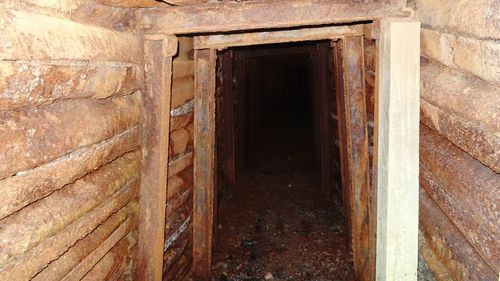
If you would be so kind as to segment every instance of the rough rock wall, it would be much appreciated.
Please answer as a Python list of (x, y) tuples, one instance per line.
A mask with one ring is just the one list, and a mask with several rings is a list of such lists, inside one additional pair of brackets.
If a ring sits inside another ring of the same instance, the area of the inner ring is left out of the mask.
[(129, 9), (110, 7), (90, 1), (74, 0), (7, 0), (0, 3), (0, 280), (111, 280), (126, 279), (133, 269), (133, 254), (136, 243), (137, 192), (139, 187), (140, 149), (140, 109), (142, 80), (142, 42), (134, 30), (134, 13)]
[(454, 1), (415, 0), (409, 2), (416, 12), (416, 17), (422, 22), (421, 45), (422, 49), (421, 80), (420, 209), (420, 251), (437, 280), (498, 280), (500, 247), (498, 240), (500, 232), (500, 208), (497, 203), (500, 195), (500, 107), (500, 2), (496, 0), (486, 0), (476, 1), (468, 0)]
[(170, 132), (169, 163), (166, 220), (164, 266), (164, 280), (182, 280), (190, 268), (192, 257), (192, 219), (193, 197), (193, 111), (194, 85), (194, 72), (193, 39), (186, 37), (179, 37), (179, 52), (173, 61), (173, 66)]

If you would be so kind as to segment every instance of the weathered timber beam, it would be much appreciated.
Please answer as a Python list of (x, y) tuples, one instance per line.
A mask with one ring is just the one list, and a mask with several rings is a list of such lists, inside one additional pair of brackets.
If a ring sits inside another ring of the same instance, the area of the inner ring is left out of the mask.
[(146, 36), (144, 46), (145, 78), (145, 90), (142, 97), (144, 110), (143, 125), (144, 134), (143, 145), (143, 158), (141, 178), (140, 198), (138, 257), (138, 269), (136, 273), (136, 280), (145, 280), (158, 281), (162, 279), (163, 267), (163, 253), (166, 205), (168, 172), (170, 119), (172, 57), (177, 51), (177, 41), (175, 37), (162, 34)]
[(254, 49), (242, 50), (234, 54), (235, 59), (239, 60), (243, 60), (249, 58), (266, 57), (270, 57), (275, 60), (279, 57), (292, 56), (298, 56), (303, 55), (308, 56), (312, 50), (312, 45), (307, 46), (296, 46), (279, 48), (261, 49)]
[(500, 87), (500, 65), (498, 62), (499, 43), (494, 40), (479, 40), (464, 36), (426, 29), (422, 29), (421, 35), (422, 45), (422, 56), (435, 60), (449, 67), (462, 70)]
[(429, 246), (424, 234), (419, 229), (419, 254), (423, 259), (434, 277), (436, 281), (451, 281), (453, 280), (449, 275), (448, 271), (446, 269), (440, 261), (434, 252)]
[(128, 255), (129, 251), (132, 247), (134, 242), (129, 238), (130, 232), (129, 232), (116, 243), (83, 277), (80, 281), (103, 280), (118, 280), (123, 274), (128, 264), (130, 264), (126, 261), (130, 259)]
[(56, 281), (60, 280), (65, 276), (76, 266), (81, 262), (81, 257), (87, 256), (113, 233), (115, 229), (127, 219), (130, 211), (137, 208), (136, 202), (134, 202), (121, 209), (106, 220), (84, 238), (80, 240), (72, 247), (56, 260), (52, 261), (48, 266), (38, 273), (32, 280), (35, 281)]
[(431, 248), (434, 252), (441, 263), (445, 266), (453, 280), (481, 280), (494, 281), (498, 280), (498, 276), (484, 261), (476, 252), (443, 212), (435, 203), (424, 190), (420, 189), (420, 201), (419, 216), (420, 228)]
[(214, 197), (215, 181), (214, 177), (215, 161), (214, 157), (215, 141), (215, 91), (216, 51), (213, 49), (203, 49), (201, 50), (195, 50), (195, 114), (194, 126), (195, 130), (194, 143), (195, 150), (194, 155), (194, 202), (193, 223), (194, 227), (193, 232), (193, 272), (194, 276), (202, 280), (207, 280), (210, 274), (212, 258), (212, 243), (214, 212)]
[(163, 1), (149, 0), (97, 0), (97, 2), (106, 5), (118, 7), (142, 8), (149, 7), (153, 7), (166, 6), (168, 2), (172, 2), (168, 0)]
[(492, 84), (473, 76), (460, 71), (454, 70), (431, 61), (422, 58), (421, 63), (421, 94), (423, 98), (439, 107), (464, 119), (474, 123), (496, 134), (500, 133), (500, 124), (498, 115), (500, 103), (500, 88)]
[[(79, 217), (106, 200), (110, 196), (124, 186), (138, 177), (140, 153), (136, 151), (127, 154), (101, 168), (89, 174), (70, 185), (53, 193), (49, 196), (42, 199), (3, 219), (0, 233), (2, 252), (0, 252), (0, 262), (4, 263), (9, 261), (14, 257), (24, 253), (48, 237), (56, 233), (60, 229), (70, 224)], [(44, 221), (44, 224), (33, 224), (32, 221)], [(69, 197), (79, 191), (78, 196)]]
[(80, 263), (69, 272), (62, 280), (63, 281), (80, 280), (91, 271), (108, 252), (124, 237), (133, 229), (136, 224), (136, 215), (130, 217), (122, 224), (105, 240), (91, 253)]
[(137, 18), (134, 9), (104, 5), (92, 0), (85, 1), (79, 0), (59, 0), (55, 1), (25, 0), (4, 0), (0, 2), (0, 7), (10, 10), (19, 10), (32, 12), (35, 14), (41, 14), (52, 17), (80, 23), (87, 25), (98, 26), (113, 30), (122, 31), (129, 31), (134, 32), (137, 27)]
[[(112, 214), (118, 211), (137, 195), (138, 186), (139, 181), (135, 180), (122, 188), (100, 205), (86, 213), (86, 215), (81, 217), (65, 228), (46, 239), (22, 255), (18, 256), (8, 263), (3, 263), (0, 275), (1, 280), (29, 280), (36, 274), (45, 268), (53, 261), (60, 257), (79, 240), (85, 237), (104, 221)], [(57, 203), (65, 202), (65, 199), (59, 199)], [(30, 219), (34, 218), (31, 215)]]
[[(139, 124), (140, 120), (140, 92), (130, 95), (102, 100), (81, 100), (68, 102), (64, 101), (56, 103), (46, 107), (35, 108), (24, 111), (3, 112), (0, 117), (4, 123), (0, 123), (0, 171), (0, 179), (6, 178), (19, 172), (28, 170), (58, 158), (72, 151), (82, 147), (104, 141)], [(81, 137), (81, 132), (86, 132), (86, 137)]]
[(211, 48), (218, 48), (255, 45), (282, 43), (320, 40), (329, 39), (334, 39), (345, 36), (354, 35), (363, 35), (363, 25), (344, 25), (342, 26), (333, 26), (313, 28), (305, 28), (290, 30), (252, 32), (244, 33), (226, 34), (208, 35), (196, 36), (194, 39), (194, 49)]
[(422, 101), (422, 122), (440, 133), (453, 143), (496, 172), (500, 173), (500, 140), (498, 136), (500, 132), (500, 124), (498, 120), (498, 104), (500, 104), (500, 88), (475, 77), (423, 60), (422, 65), (422, 77), (421, 81)]
[(112, 31), (104, 28), (86, 25), (62, 19), (24, 11), (0, 8), (0, 60), (14, 61), (19, 60), (65, 60), (108, 61), (132, 63), (142, 63), (142, 52), (141, 39), (136, 35), (129, 33)]
[(207, 32), (224, 32), (241, 30), (283, 28), (297, 26), (306, 26), (353, 22), (368, 21), (387, 16), (407, 16), (408, 12), (402, 12), (400, 1), (385, 0), (356, 2), (344, 1), (299, 0), (293, 1), (254, 1), (246, 3), (212, 3), (204, 5), (171, 7), (146, 12), (143, 16), (150, 17), (148, 21), (152, 23), (150, 32), (166, 32), (174, 34), (200, 33)]
[(426, 101), (423, 97), (421, 100), (421, 122), (445, 137), (451, 142), (462, 149), (497, 173), (500, 171), (500, 138), (493, 133), (479, 126), (442, 109)]
[(455, 0), (442, 0), (440, 1), (418, 1), (418, 7), (415, 11), (416, 18), (421, 20), (424, 27), (429, 27), (435, 30), (446, 30), (454, 34), (463, 34), (472, 37), (484, 39), (491, 39), (496, 40), (500, 39), (500, 30), (498, 27), (498, 22), (500, 18), (500, 13), (498, 13), (500, 6), (498, 0), (490, 0), (476, 1), (473, 6), (468, 2), (459, 2)]
[[(0, 61), (0, 111), (14, 110), (27, 107), (36, 107), (52, 103), (57, 100), (82, 98), (103, 99), (113, 96), (126, 95), (140, 90), (143, 80), (143, 70), (137, 65), (106, 63), (77, 63), (64, 65), (36, 62), (26, 62)], [(68, 81), (76, 81), (69, 84)]]
[(500, 197), (500, 192), (497, 187), (500, 176), (489, 169), (452, 144), (448, 140), (425, 126), (421, 126), (420, 163), (421, 161), (420, 184), (451, 220), (488, 264), (495, 270), (499, 270), (499, 260), (494, 258), (500, 254), (500, 250), (495, 238), (500, 234), (500, 227), (497, 223), (500, 219), (500, 207), (495, 204), (495, 199)]
[(368, 266), (370, 254), (369, 244), (370, 236), (368, 224), (369, 218), (369, 203), (370, 193), (368, 140), (364, 70), (363, 39), (362, 35), (345, 37), (341, 42), (343, 54), (344, 100), (344, 107), (341, 114), (345, 117), (347, 152), (348, 150), (347, 162), (349, 177), (351, 216), (352, 242), (353, 249), (354, 269), (358, 280), (370, 280), (370, 271), (375, 268)]
[(67, 185), (75, 181), (91, 171), (112, 161), (122, 155), (139, 147), (140, 142), (139, 140), (140, 134), (138, 126), (100, 143), (78, 149), (64, 157), (39, 166), (35, 168), (5, 179), (0, 180), (0, 219), (5, 217)]

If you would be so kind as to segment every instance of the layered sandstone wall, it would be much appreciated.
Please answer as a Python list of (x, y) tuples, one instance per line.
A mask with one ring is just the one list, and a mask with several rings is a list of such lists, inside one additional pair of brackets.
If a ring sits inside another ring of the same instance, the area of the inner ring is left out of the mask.
[(8, 0), (0, 3), (0, 280), (116, 280), (126, 278), (133, 270), (137, 235), (136, 231), (137, 203), (136, 196), (139, 186), (140, 153), (141, 89), (143, 80), (142, 41), (135, 29), (135, 18), (133, 9), (110, 7), (94, 1)]

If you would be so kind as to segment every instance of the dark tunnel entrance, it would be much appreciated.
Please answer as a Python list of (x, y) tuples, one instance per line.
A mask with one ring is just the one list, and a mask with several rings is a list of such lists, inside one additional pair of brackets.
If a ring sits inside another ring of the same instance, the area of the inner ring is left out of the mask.
[(353, 280), (352, 256), (342, 206), (337, 108), (335, 95), (336, 81), (330, 42), (317, 42), (269, 45), (228, 49), (219, 52), (217, 58), (216, 113), (216, 207), (213, 254), (212, 280)]

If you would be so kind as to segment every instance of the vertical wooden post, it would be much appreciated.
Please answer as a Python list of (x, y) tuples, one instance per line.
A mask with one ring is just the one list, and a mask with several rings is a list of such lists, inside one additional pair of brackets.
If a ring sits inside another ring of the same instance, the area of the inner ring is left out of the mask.
[(247, 106), (246, 102), (247, 102), (245, 90), (246, 70), (245, 66), (246, 56), (238, 56), (234, 55), (233, 58), (233, 63), (232, 67), (236, 82), (233, 87), (233, 97), (236, 102), (235, 115), (236, 113), (234, 123), (237, 129), (235, 137), (235, 153), (238, 160), (237, 164), (240, 167), (245, 165), (247, 161), (247, 139), (245, 138), (247, 134), (247, 123), (245, 119), (246, 115), (245, 113)]
[(225, 170), (224, 174), (225, 178), (225, 184), (232, 190), (236, 184), (236, 167), (235, 144), (235, 116), (234, 105), (235, 101), (234, 97), (233, 76), (233, 50), (228, 50), (223, 54), (222, 61), (223, 59), (222, 65), (224, 78), (222, 88), (224, 108), (224, 131), (225, 139), (224, 164)]
[(194, 192), (193, 229), (193, 273), (194, 277), (200, 280), (208, 280), (210, 275), (212, 256), (212, 239), (213, 235), (215, 172), (215, 99), (216, 69), (216, 51), (213, 49), (200, 49), (195, 51), (195, 91), (194, 114)]
[(349, 180), (346, 147), (347, 149), (346, 138), (346, 133), (347, 127), (344, 115), (345, 102), (344, 101), (344, 87), (342, 61), (342, 47), (340, 41), (338, 42), (332, 42), (333, 66), (335, 78), (335, 88), (336, 110), (338, 122), (337, 126), (339, 147), (340, 161), (341, 190), (342, 196), (342, 202), (346, 220), (346, 230), (348, 234), (348, 244), (352, 246), (351, 222), (351, 218)]
[(344, 96), (343, 102), (346, 131), (345, 138), (347, 158), (347, 169), (349, 181), (349, 196), (351, 220), (351, 231), (354, 264), (354, 268), (357, 280), (369, 280), (370, 270), (375, 270), (369, 266), (370, 248), (370, 236), (375, 234), (370, 233), (369, 222), (369, 206), (370, 192), (368, 139), (365, 86), (364, 69), (364, 61), (363, 36), (349, 36), (341, 40), (343, 56)]
[(322, 187), (324, 195), (329, 199), (331, 199), (332, 192), (331, 179), (332, 174), (331, 167), (331, 157), (330, 138), (329, 134), (330, 128), (329, 121), (330, 117), (329, 112), (329, 79), (330, 73), (329, 60), (330, 42), (325, 43), (319, 43), (317, 46), (319, 61), (318, 61), (320, 89), (318, 98), (320, 102), (319, 107), (320, 115), (319, 119), (320, 123), (321, 160), (322, 180)]
[(139, 203), (140, 207), (139, 212), (138, 268), (137, 273), (137, 280), (153, 280), (158, 281), (162, 280), (163, 258), (163, 250), (165, 223), (168, 165), (169, 128), (170, 112), (172, 61), (172, 57), (177, 51), (177, 40), (174, 36), (162, 35), (154, 35), (145, 37), (145, 88), (143, 94), (143, 151), (142, 172)]
[(419, 141), (419, 92), (420, 22), (389, 20), (381, 21), (378, 68), (378, 94), (376, 98), (375, 127), (378, 131), (376, 140), (377, 166), (377, 245), (376, 274), (377, 280), (392, 281), (404, 281), (417, 280), (418, 235)]

